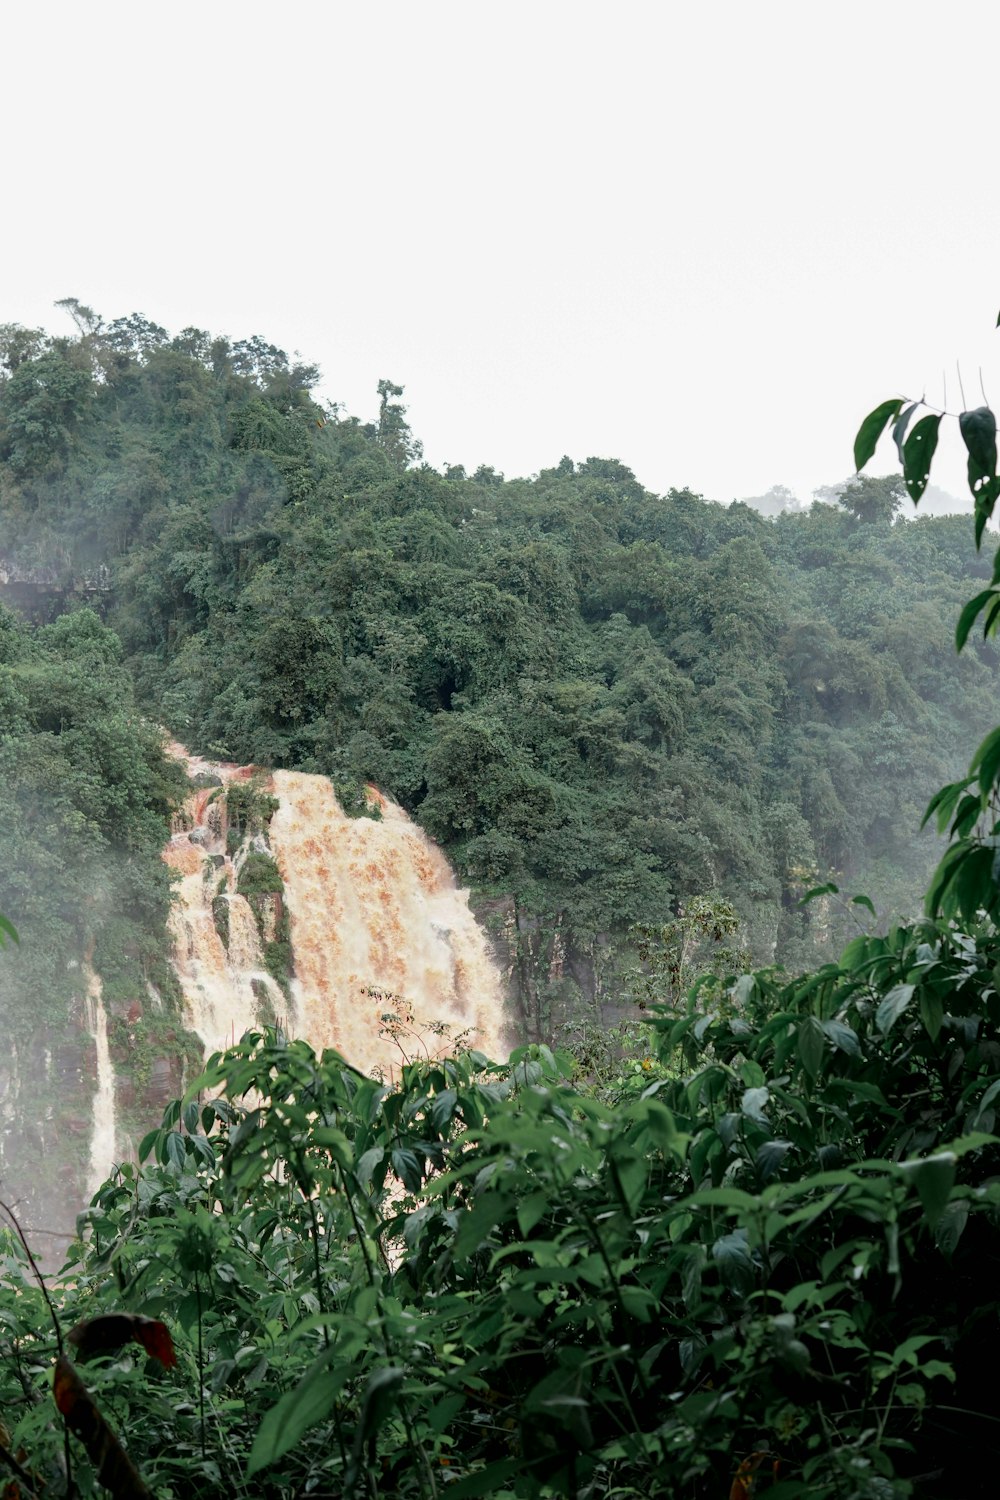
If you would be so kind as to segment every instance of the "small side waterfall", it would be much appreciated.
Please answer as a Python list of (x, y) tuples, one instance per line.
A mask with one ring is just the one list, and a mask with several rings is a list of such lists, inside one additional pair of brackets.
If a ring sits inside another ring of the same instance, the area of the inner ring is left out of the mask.
[(88, 1020), (96, 1046), (97, 1068), (97, 1085), (93, 1107), (93, 1124), (90, 1148), (87, 1188), (88, 1196), (92, 1196), (104, 1181), (116, 1154), (115, 1080), (108, 1039), (107, 1014), (103, 1003), (100, 978), (87, 963), (86, 967)]

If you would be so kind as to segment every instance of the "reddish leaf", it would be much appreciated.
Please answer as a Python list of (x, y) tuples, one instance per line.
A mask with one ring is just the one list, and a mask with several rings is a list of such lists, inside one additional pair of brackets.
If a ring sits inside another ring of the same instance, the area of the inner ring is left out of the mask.
[(161, 1321), (135, 1314), (120, 1312), (100, 1315), (78, 1323), (66, 1337), (77, 1350), (80, 1358), (85, 1361), (99, 1354), (114, 1352), (131, 1340), (140, 1343), (148, 1354), (158, 1359), (167, 1368), (175, 1366), (177, 1361), (169, 1331)]
[(97, 1469), (99, 1480), (116, 1500), (152, 1500), (152, 1496), (86, 1387), (65, 1355), (60, 1355), (55, 1366), (53, 1390), (57, 1406), (71, 1431), (79, 1438)]
[(741, 1461), (730, 1491), (730, 1500), (750, 1500), (756, 1490), (756, 1477), (759, 1469), (766, 1458), (770, 1456), (766, 1451), (757, 1450), (747, 1458)]
[(170, 1332), (162, 1321), (137, 1316), (133, 1336), (144, 1348), (149, 1355), (159, 1360), (164, 1367), (171, 1368), (176, 1366), (177, 1360)]
[(85, 1389), (69, 1360), (60, 1355), (55, 1368), (53, 1391), (58, 1410), (65, 1417), (70, 1418), (74, 1411), (82, 1393), (85, 1397)]

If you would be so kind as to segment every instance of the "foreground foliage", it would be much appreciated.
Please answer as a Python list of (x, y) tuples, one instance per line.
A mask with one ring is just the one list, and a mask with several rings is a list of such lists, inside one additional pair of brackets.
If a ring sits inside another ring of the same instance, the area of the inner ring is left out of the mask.
[[(143, 1144), (144, 1166), (122, 1166), (88, 1210), (63, 1314), (74, 1321), (114, 1307), (163, 1319), (172, 1330), (180, 1364), (169, 1374), (128, 1352), (90, 1364), (87, 1383), (113, 1410), (146, 1481), (159, 1495), (545, 1495), (724, 1496), (744, 1460), (775, 1497), (909, 1495), (977, 1495), (970, 1455), (993, 1406), (991, 1371), (998, 1263), (995, 1102), (1000, 1094), (1000, 1003), (993, 984), (1000, 946), (993, 929), (969, 937), (932, 921), (854, 944), (842, 961), (792, 984), (775, 971), (737, 980), (740, 1016), (657, 1014), (654, 1079), (611, 1106), (568, 1086), (560, 1058), (533, 1046), (500, 1070), (476, 1055), (409, 1064), (395, 1088), (361, 1077), (339, 1058), (270, 1032), (221, 1055)], [(36, 1465), (57, 1442), (44, 1401), (50, 1337), (25, 1269), (11, 1249), (5, 1264), (0, 1412)]]

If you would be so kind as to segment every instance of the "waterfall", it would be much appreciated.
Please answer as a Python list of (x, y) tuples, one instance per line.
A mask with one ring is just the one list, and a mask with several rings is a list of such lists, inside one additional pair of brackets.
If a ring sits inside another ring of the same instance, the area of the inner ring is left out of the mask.
[[(231, 1045), (246, 1031), (260, 1025), (268, 1017), (262, 1013), (261, 997), (266, 997), (277, 1016), (284, 1013), (287, 1003), (278, 985), (266, 969), (256, 919), (245, 897), (238, 893), (238, 864), (227, 849), (225, 803), (219, 789), (201, 788), (188, 799), (175, 832), (163, 853), (166, 863), (181, 877), (174, 893), (169, 925), (174, 947), (173, 959), (187, 1008), (189, 1026), (199, 1035), (208, 1053)], [(228, 780), (248, 778), (250, 769), (213, 764), (209, 769), (220, 777), (223, 789)], [(225, 903), (226, 938), (220, 930), (217, 902)], [(185, 756), (191, 769), (205, 770), (209, 764)]]
[[(458, 889), (444, 855), (396, 804), (376, 793), (382, 819), (347, 817), (326, 778), (279, 770), (271, 780), (280, 805), (270, 824), (270, 840), (286, 889), (295, 965), (294, 993), (299, 1029), (316, 1046), (335, 1046), (359, 1069), (391, 1071), (409, 1056), (440, 1053), (461, 1046), (475, 1046), (496, 1056), (501, 1049), (503, 1007), (500, 980), (468, 904), (468, 893)], [(385, 1033), (380, 1019), (387, 1011), (400, 1017), (395, 1036)]]
[(110, 1166), (116, 1156), (115, 1077), (109, 1049), (106, 1011), (103, 1002), (100, 978), (87, 962), (86, 967), (88, 1021), (96, 1044), (97, 1072), (97, 1085), (93, 1106), (93, 1122), (87, 1183), (88, 1197), (93, 1195), (105, 1180)]
[[(278, 800), (266, 830), (229, 837), (225, 790), (253, 776), (252, 768), (196, 760), (175, 744), (171, 751), (186, 762), (190, 774), (207, 773), (221, 786), (199, 788), (189, 798), (163, 858), (179, 875), (171, 919), (175, 964), (188, 1012), (188, 1023), (210, 1051), (228, 1045), (245, 1031), (275, 1016), (317, 1048), (335, 1047), (359, 1069), (392, 1075), (405, 1059), (474, 1046), (495, 1056), (503, 1052), (503, 1006), (501, 982), (464, 891), (459, 890), (444, 855), (395, 803), (375, 792), (381, 819), (347, 817), (326, 777), (281, 771), (260, 782), (260, 791)], [(285, 889), (256, 911), (239, 889), (241, 868), (250, 854), (267, 855)], [(294, 972), (284, 992), (266, 966), (264, 947), (273, 939), (277, 912), (287, 922)]]

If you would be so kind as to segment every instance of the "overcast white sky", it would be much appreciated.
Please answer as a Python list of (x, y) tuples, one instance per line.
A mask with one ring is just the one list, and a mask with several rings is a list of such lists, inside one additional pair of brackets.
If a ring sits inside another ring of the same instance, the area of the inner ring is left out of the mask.
[[(110, 318), (139, 310), (174, 331), (189, 323), (237, 337), (258, 333), (322, 366), (324, 396), (369, 419), (381, 375), (405, 385), (412, 425), (431, 463), (490, 463), (512, 476), (590, 454), (619, 457), (654, 491), (685, 484), (719, 500), (759, 493), (780, 482), (802, 494), (846, 476), (859, 419), (889, 395), (921, 395), (960, 410), (955, 367), (960, 360), (968, 405), (1000, 396), (996, 91), (991, 80), (1000, 29), (1000, 8), (986, 3), (731, 3), (596, 4), (583, 0), (339, 3), (178, 0), (166, 7), (96, 0), (76, 6), (42, 1), (3, 10), (1, 320), (71, 329), (52, 302), (72, 294)], [(963, 485), (957, 428), (941, 436), (953, 456), (934, 476), (957, 495)]]

